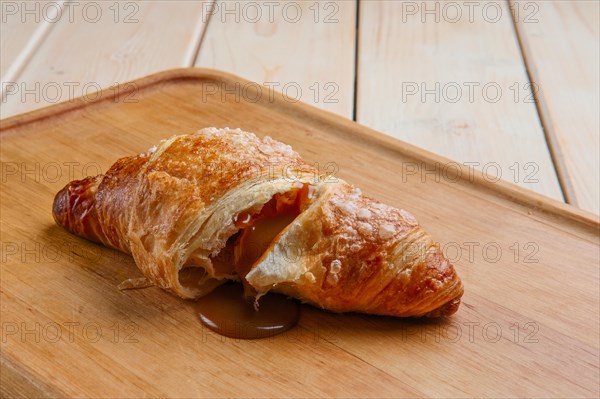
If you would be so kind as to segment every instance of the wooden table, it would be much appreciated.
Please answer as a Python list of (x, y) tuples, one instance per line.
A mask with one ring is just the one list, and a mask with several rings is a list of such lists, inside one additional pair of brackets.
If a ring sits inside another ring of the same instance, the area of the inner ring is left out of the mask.
[[(196, 66), (226, 70), (284, 93), (289, 103), (301, 100), (483, 171), (489, 182), (499, 177), (547, 196), (599, 214), (599, 132), (599, 1), (502, 1), (494, 2), (374, 1), (275, 1), (271, 2), (199, 1), (92, 1), (73, 3), (61, 1), (0, 1), (0, 5), (2, 98), (0, 116), (4, 118), (63, 101), (71, 102), (80, 95), (92, 101), (101, 92), (117, 90), (115, 85), (170, 68)], [(590, 290), (597, 278), (592, 251), (577, 273), (569, 273), (580, 265), (569, 261), (564, 247), (581, 253), (581, 246), (597, 245), (598, 237), (577, 247), (572, 233), (564, 243), (550, 235), (547, 253), (543, 251), (543, 264), (559, 263), (539, 286), (533, 308), (525, 307), (527, 318), (519, 319), (520, 326), (528, 326), (529, 314), (544, 316), (554, 335), (544, 336), (550, 364), (533, 358), (532, 365), (548, 370), (565, 368), (574, 381), (597, 381), (597, 291)], [(369, 357), (360, 328), (352, 328), (343, 339), (353, 345), (342, 350), (346, 363), (326, 364), (328, 358), (315, 357), (307, 351), (303, 356), (327, 367), (347, 369)], [(367, 386), (372, 380), (378, 391), (396, 397), (392, 379), (383, 375), (376, 361), (354, 385)], [(472, 288), (468, 293), (479, 300), (487, 294), (479, 281), (497, 282), (487, 270), (466, 268), (464, 275)], [(521, 280), (511, 296), (496, 287), (492, 293), (517, 307), (532, 290), (530, 281)], [(391, 360), (412, 359), (386, 350), (386, 328), (376, 325), (367, 332), (376, 333), (381, 350)], [(448, 380), (443, 390), (417, 391), (421, 393), (452, 392), (456, 371), (439, 366), (435, 378)], [(543, 237), (542, 229), (534, 231), (516, 219), (505, 219), (503, 228)], [(502, 375), (502, 367), (512, 364), (505, 355), (486, 363), (487, 375)], [(31, 316), (27, 311), (8, 306), (2, 309), (3, 322)], [(4, 367), (2, 378), (12, 380), (14, 386), (29, 386), (20, 372)], [(553, 390), (566, 398), (573, 391), (557, 378), (549, 389), (536, 388), (535, 392)], [(553, 309), (543, 290), (558, 292), (565, 308)], [(80, 284), (118, 297), (111, 280), (104, 285)], [(149, 291), (138, 291), (139, 301), (153, 313), (157, 300), (144, 297)], [(466, 300), (462, 317), (478, 317), (479, 309)], [(14, 200), (25, 220), (33, 216), (26, 210), (30, 198), (22, 203)], [(575, 337), (570, 330), (574, 324), (591, 328)], [(3, 229), (3, 240), (22, 233), (19, 229)], [(552, 231), (570, 227), (558, 220), (547, 224)], [(563, 281), (580, 294), (571, 296), (559, 287)], [(49, 298), (54, 278), (40, 295), (40, 301)], [(53, 156), (50, 145), (40, 149), (40, 158)], [(497, 393), (513, 382), (498, 378)], [(510, 308), (486, 302), (498, 314)], [(144, 96), (134, 88), (124, 101)], [(168, 296), (166, 308), (178, 309), (175, 299)], [(474, 345), (465, 357), (482, 357)], [(561, 356), (566, 343), (577, 350)], [(73, 315), (88, 304), (80, 299), (81, 305), (73, 306)], [(433, 225), (436, 214), (422, 211)], [(532, 219), (545, 209), (532, 207)], [(52, 360), (39, 373), (50, 373)], [(34, 396), (37, 391), (22, 391), (23, 396)], [(81, 277), (94, 278), (82, 268)], [(422, 353), (413, 352), (414, 359), (422, 360)], [(419, 386), (428, 385), (421, 381), (408, 381)], [(520, 392), (528, 392), (530, 385), (524, 384)], [(505, 272), (503, 278), (510, 280), (513, 274)], [(581, 392), (595, 392), (585, 385)], [(103, 267), (119, 267), (113, 261)], [(117, 141), (110, 148), (123, 148)]]
[(291, 101), (302, 100), (486, 172), (494, 180), (496, 176), (598, 214), (600, 197), (599, 186), (599, 1), (499, 1), (495, 2), (345, 1), (285, 1), (267, 2), (203, 1), (51, 2), (19, 2), (2, 0), (2, 118), (82, 95), (94, 96), (97, 90), (110, 90), (113, 85), (169, 68), (195, 65), (228, 71), (286, 93)]
[[(0, 154), (6, 165), (0, 192), (2, 215), (0, 277), (0, 313), (2, 320), (0, 346), (0, 397), (175, 397), (350, 397), (354, 398), (407, 397), (589, 397), (600, 397), (598, 305), (599, 301), (600, 225), (597, 216), (509, 183), (488, 181), (464, 167), (449, 180), (438, 166), (448, 160), (340, 117), (301, 103), (291, 104), (279, 94), (271, 100), (256, 88), (241, 89), (252, 82), (210, 69), (186, 68), (164, 72), (136, 81), (138, 103), (131, 103), (108, 92), (97, 101), (66, 103), (5, 120), (0, 131), (3, 142)], [(198, 322), (192, 301), (184, 301), (156, 287), (120, 292), (116, 286), (127, 278), (142, 276), (130, 257), (74, 236), (56, 225), (49, 211), (55, 194), (73, 176), (107, 169), (116, 157), (148, 148), (174, 128), (192, 132), (198, 125), (215, 126), (228, 121), (291, 144), (311, 163), (317, 162), (325, 172), (350, 180), (367, 194), (395, 206), (409, 209), (436, 239), (462, 279), (466, 291), (459, 311), (451, 317), (434, 320), (391, 318), (350, 314), (338, 315), (303, 305), (299, 324), (286, 334), (263, 340), (226, 339), (207, 330)], [(429, 173), (426, 185), (419, 174), (399, 174), (408, 165)], [(72, 165), (72, 172), (58, 173), (62, 165)], [(31, 162), (41, 165), (37, 173)]]

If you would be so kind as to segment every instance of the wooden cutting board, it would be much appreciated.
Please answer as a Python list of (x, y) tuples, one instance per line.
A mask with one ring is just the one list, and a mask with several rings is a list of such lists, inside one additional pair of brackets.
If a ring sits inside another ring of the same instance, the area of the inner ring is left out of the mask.
[[(103, 397), (324, 397), (466, 397), (599, 397), (599, 225), (597, 217), (506, 183), (474, 171), (341, 118), (300, 103), (230, 75), (203, 69), (183, 69), (164, 72), (103, 92), (99, 98), (80, 99), (1, 121), (2, 191), (1, 270), (1, 383), (3, 395)], [(465, 286), (464, 302), (456, 315), (442, 320), (407, 320), (351, 314), (337, 315), (305, 306), (298, 327), (283, 335), (258, 341), (243, 341), (215, 336), (200, 325), (190, 304), (156, 288), (122, 292), (115, 288), (124, 279), (141, 275), (129, 257), (71, 235), (54, 224), (50, 211), (54, 194), (70, 180), (104, 171), (119, 157), (144, 151), (169, 135), (192, 132), (206, 126), (237, 127), (289, 143), (309, 161), (317, 162), (324, 173), (331, 172), (361, 187), (366, 194), (413, 213), (453, 260)]]

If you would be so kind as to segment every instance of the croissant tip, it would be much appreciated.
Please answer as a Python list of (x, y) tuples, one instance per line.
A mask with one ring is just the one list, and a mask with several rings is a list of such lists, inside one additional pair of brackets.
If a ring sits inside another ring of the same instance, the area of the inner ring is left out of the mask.
[(55, 222), (59, 225), (64, 227), (66, 225), (66, 221), (68, 210), (68, 194), (69, 184), (64, 187), (55, 195), (52, 207), (52, 212)]
[(450, 316), (457, 312), (460, 306), (462, 294), (460, 297), (451, 300), (443, 305), (432, 311), (424, 315), (424, 317), (432, 318), (436, 318), (446, 316)]

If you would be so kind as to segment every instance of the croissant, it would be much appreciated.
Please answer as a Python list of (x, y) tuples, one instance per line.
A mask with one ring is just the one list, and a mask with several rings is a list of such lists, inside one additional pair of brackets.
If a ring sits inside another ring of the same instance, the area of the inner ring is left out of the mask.
[(358, 312), (381, 315), (438, 317), (453, 314), (459, 307), (463, 286), (452, 265), (443, 255), (438, 245), (419, 225), (409, 212), (388, 206), (361, 194), (360, 190), (338, 178), (321, 175), (286, 144), (236, 129), (206, 128), (194, 134), (176, 136), (163, 141), (145, 153), (120, 159), (103, 175), (70, 182), (55, 197), (53, 207), (54, 220), (70, 232), (132, 255), (145, 278), (125, 282), (121, 288), (155, 285), (186, 299), (199, 298), (227, 280), (243, 281), (246, 293), (257, 298), (271, 290), (334, 312)]

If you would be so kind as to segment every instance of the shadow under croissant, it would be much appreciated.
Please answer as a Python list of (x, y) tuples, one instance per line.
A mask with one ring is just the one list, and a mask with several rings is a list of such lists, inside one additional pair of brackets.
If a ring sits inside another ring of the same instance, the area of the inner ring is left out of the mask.
[[(131, 256), (80, 237), (75, 236), (54, 224), (46, 227), (40, 237), (42, 246), (47, 248), (53, 245), (60, 253), (59, 262), (52, 262), (65, 267), (75, 266), (80, 269), (81, 273), (63, 270), (59, 274), (68, 275), (73, 284), (80, 284), (84, 286), (73, 289), (86, 295), (80, 299), (95, 307), (93, 314), (101, 312), (107, 323), (124, 322), (150, 321), (156, 318), (167, 318), (189, 326), (192, 332), (197, 329), (199, 335), (207, 335), (204, 326), (199, 323), (196, 307), (196, 301), (181, 299), (155, 286), (130, 290), (121, 290), (117, 288), (123, 281), (132, 278), (142, 277)], [(335, 313), (302, 303), (298, 325), (278, 335), (266, 335), (255, 338), (284, 340), (308, 343), (320, 341), (334, 344), (338, 340), (367, 335), (371, 336), (390, 335), (397, 337), (402, 341), (419, 339), (436, 334), (447, 325), (451, 323), (449, 318), (403, 318), (352, 313)], [(242, 287), (240, 283), (229, 282), (225, 284), (236, 284)]]
[(388, 338), (392, 338), (399, 343), (411, 341), (424, 343), (433, 341), (441, 342), (446, 329), (454, 324), (451, 317), (432, 318), (414, 317), (399, 318), (401, 317), (371, 315), (356, 313), (334, 313), (303, 304), (302, 316), (299, 324), (318, 339), (330, 342), (334, 344), (339, 341), (351, 342), (355, 339), (358, 343), (363, 339), (374, 340)]
[(117, 250), (72, 234), (60, 226), (52, 224), (45, 227), (39, 237), (39, 245), (42, 252), (41, 258), (49, 263), (61, 265), (73, 265), (78, 266), (97, 275), (117, 284), (129, 278), (142, 275), (131, 256)]

